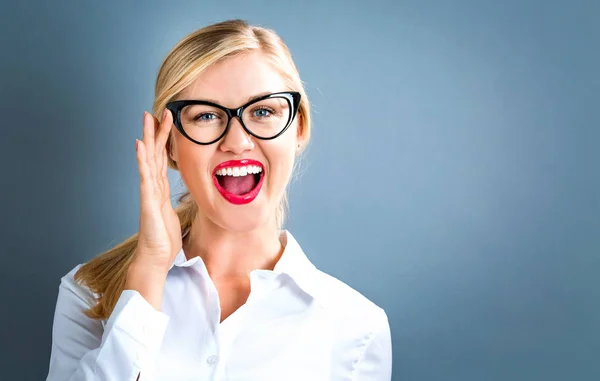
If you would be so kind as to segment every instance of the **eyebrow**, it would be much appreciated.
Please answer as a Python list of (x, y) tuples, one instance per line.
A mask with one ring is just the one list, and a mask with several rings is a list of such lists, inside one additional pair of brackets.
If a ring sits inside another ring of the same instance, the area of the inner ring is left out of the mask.
[[(274, 92), (270, 92), (266, 91), (268, 92), (264, 92), (248, 97), (247, 100), (242, 104), (246, 104), (257, 99), (262, 97), (273, 93)], [(199, 100), (213, 103), (221, 105), (222, 104), (218, 101), (213, 99), (208, 98), (204, 98), (202, 99), (197, 99)]]

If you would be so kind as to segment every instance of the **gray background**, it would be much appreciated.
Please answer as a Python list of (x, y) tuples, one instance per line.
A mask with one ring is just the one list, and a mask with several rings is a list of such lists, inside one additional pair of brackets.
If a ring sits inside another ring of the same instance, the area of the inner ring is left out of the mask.
[[(304, 1), (142, 2), (110, 1), (5, 1), (0, 12), (1, 197), (3, 208), (0, 232), (2, 305), (0, 370), (2, 380), (44, 380), (50, 351), (52, 317), (61, 275), (120, 241), (137, 230), (139, 197), (134, 139), (141, 136), (142, 112), (151, 108), (155, 75), (164, 56), (179, 39), (200, 26), (230, 18), (241, 18), (276, 29), (292, 50), (314, 108), (314, 139), (291, 191), (291, 218), (288, 225), (317, 266), (351, 285), (388, 311), (394, 344), (394, 380), (600, 380), (600, 223), (599, 123), (600, 7), (597, 1), (410, 1), (314, 2)], [(177, 189), (177, 173), (170, 174)]]

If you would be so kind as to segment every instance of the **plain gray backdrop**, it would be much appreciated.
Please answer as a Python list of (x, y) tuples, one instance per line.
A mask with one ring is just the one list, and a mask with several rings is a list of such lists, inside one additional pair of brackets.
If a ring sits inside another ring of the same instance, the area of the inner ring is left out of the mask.
[[(209, 23), (237, 17), (275, 29), (290, 47), (313, 105), (314, 131), (312, 144), (291, 189), (291, 214), (288, 226), (317, 266), (355, 288), (387, 311), (392, 328), (394, 356), (393, 380), (600, 380), (600, 173), (599, 169), (600, 7), (598, 1), (317, 1), (40, 1), (3, 1), (0, 16), (1, 199), (2, 289), (0, 380), (44, 380), (48, 368), (53, 314), (60, 278), (76, 265), (119, 243), (138, 229), (139, 187), (133, 140), (141, 136), (142, 112), (151, 108), (155, 76), (162, 59), (180, 38)], [(175, 191), (181, 186), (177, 172), (169, 174)]]

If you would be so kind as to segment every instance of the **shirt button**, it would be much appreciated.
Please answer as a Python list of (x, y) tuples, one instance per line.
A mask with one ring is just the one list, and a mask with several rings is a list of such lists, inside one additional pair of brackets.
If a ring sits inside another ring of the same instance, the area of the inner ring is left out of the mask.
[(219, 356), (215, 355), (213, 355), (207, 358), (207, 362), (209, 365), (213, 365), (217, 363), (219, 359)]
[(141, 361), (141, 356), (139, 352), (138, 351), (135, 355), (134, 362), (134, 366), (139, 369), (142, 368)]

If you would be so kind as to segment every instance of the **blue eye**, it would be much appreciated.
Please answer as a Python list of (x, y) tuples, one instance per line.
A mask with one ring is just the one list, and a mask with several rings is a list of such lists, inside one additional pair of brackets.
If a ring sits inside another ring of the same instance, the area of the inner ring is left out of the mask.
[(259, 109), (255, 110), (255, 116), (262, 117), (268, 117), (271, 112), (269, 110), (262, 108), (264, 109)]
[(208, 121), (212, 120), (216, 118), (216, 115), (209, 113), (205, 113), (198, 115), (195, 119), (195, 120)]

